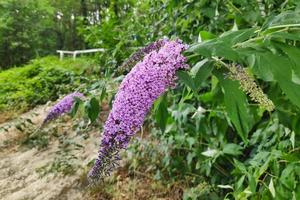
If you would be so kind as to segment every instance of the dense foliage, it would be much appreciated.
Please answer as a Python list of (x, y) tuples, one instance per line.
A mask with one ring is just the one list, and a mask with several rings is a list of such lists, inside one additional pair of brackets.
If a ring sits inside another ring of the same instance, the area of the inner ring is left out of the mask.
[[(176, 137), (179, 129), (186, 138), (186, 145), (180, 138), (180, 147), (187, 147), (186, 165), (187, 173), (197, 173), (207, 176), (204, 180), (221, 188), (228, 198), (232, 196), (236, 199), (298, 199), (300, 194), (298, 169), (299, 171), (298, 142), (299, 118), (297, 114), (299, 110), (298, 76), (300, 52), (298, 47), (299, 21), (299, 11), (287, 11), (269, 19), (261, 28), (253, 28), (227, 32), (215, 38), (199, 42), (191, 46), (188, 51), (192, 53), (191, 63), (195, 63), (190, 73), (182, 72), (178, 74), (181, 80), (190, 88), (184, 94), (180, 93), (179, 104), (173, 101), (173, 108), (170, 112), (170, 117), (173, 117), (175, 123)], [(275, 111), (267, 112), (270, 102), (262, 100), (257, 87), (246, 87), (255, 80), (250, 77), (255, 77), (262, 88), (275, 105)], [(244, 92), (248, 93), (252, 98), (247, 98)], [(177, 124), (185, 120), (184, 126)], [(194, 119), (187, 117), (194, 113)], [(179, 114), (184, 112), (186, 116)], [(170, 134), (174, 133), (171, 128)]]

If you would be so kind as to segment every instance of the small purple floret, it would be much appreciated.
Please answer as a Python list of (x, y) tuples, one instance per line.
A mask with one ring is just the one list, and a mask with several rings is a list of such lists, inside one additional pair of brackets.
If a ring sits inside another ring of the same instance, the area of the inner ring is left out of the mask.
[(75, 97), (82, 98), (84, 98), (84, 95), (78, 92), (74, 92), (66, 96), (55, 105), (51, 108), (43, 123), (44, 124), (48, 122), (57, 118), (65, 113), (69, 112), (71, 111), (74, 100)]
[(110, 174), (117, 164), (119, 159), (119, 151), (126, 148), (132, 136), (139, 130), (142, 125), (144, 120), (154, 101), (170, 87), (174, 87), (176, 78), (175, 73), (178, 69), (187, 68), (186, 59), (182, 54), (183, 51), (187, 49), (187, 45), (185, 45), (179, 40), (174, 41), (164, 40), (164, 44), (160, 49), (152, 51), (146, 55), (142, 61), (138, 63), (124, 79), (121, 84), (114, 100), (112, 109), (105, 124), (101, 146), (98, 156), (93, 167), (88, 176), (90, 183), (96, 183), (104, 177)]

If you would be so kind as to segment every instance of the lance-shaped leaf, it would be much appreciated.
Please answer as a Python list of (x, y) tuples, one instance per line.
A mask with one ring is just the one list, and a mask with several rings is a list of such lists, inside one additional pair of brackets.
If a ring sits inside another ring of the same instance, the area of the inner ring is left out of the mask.
[(247, 98), (245, 94), (240, 88), (240, 86), (238, 82), (227, 78), (224, 78), (224, 75), (219, 71), (215, 73), (219, 80), (223, 90), (225, 107), (229, 117), (238, 133), (244, 142), (247, 143), (247, 137), (253, 123), (253, 119), (251, 117), (248, 107), (248, 103)]

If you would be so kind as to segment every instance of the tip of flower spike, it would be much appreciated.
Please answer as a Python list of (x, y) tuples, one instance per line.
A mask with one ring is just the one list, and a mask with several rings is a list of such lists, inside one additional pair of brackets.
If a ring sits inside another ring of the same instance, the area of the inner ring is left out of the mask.
[(78, 98), (83, 99), (84, 97), (84, 95), (82, 93), (78, 92), (74, 92), (68, 95), (67, 95), (52, 107), (51, 108), (49, 112), (44, 120), (42, 124), (44, 125), (52, 120), (56, 119), (56, 118), (65, 113), (69, 112), (72, 108), (73, 103), (75, 98)]
[(98, 157), (95, 162), (94, 165), (88, 174), (87, 178), (90, 186), (93, 186), (97, 185), (102, 182), (104, 178), (110, 176), (111, 172), (116, 168), (119, 166), (119, 160), (120, 160), (118, 147), (113, 146), (101, 151), (99, 151)]
[(135, 52), (125, 61), (122, 64), (118, 70), (120, 71), (129, 70), (137, 63), (143, 59), (145, 55), (146, 55), (153, 51), (158, 51), (161, 47), (165, 45), (165, 43), (169, 41), (169, 39), (165, 37), (162, 39), (160, 39), (156, 41), (151, 43)]
[(118, 164), (117, 162), (113, 162), (115, 163), (108, 164), (104, 166), (98, 166), (100, 167), (94, 166), (88, 174), (87, 177), (89, 184), (91, 187), (95, 186), (99, 184), (103, 181), (105, 177), (109, 177), (110, 176), (112, 171), (116, 168), (117, 168)]

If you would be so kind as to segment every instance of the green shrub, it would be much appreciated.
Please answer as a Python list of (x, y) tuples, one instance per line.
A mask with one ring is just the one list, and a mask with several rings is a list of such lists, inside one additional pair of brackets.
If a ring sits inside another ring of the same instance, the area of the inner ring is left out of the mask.
[(0, 112), (14, 111), (21, 112), (25, 111), (37, 105), (45, 103), (50, 100), (56, 100), (61, 94), (65, 94), (75, 89), (85, 80), (84, 77), (89, 75), (89, 70), (95, 66), (94, 62), (83, 58), (78, 59), (75, 61), (68, 59), (61, 61), (55, 57), (47, 57), (34, 60), (29, 64), (18, 68), (14, 68), (0, 72)]

